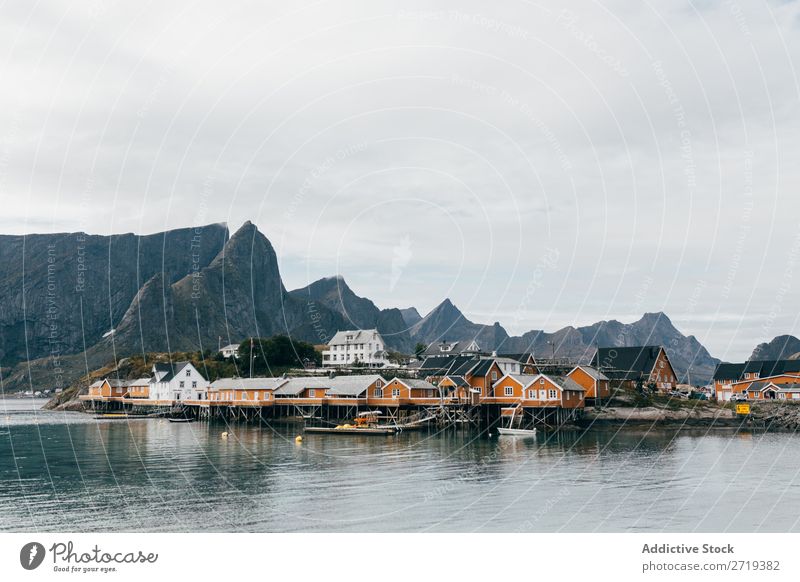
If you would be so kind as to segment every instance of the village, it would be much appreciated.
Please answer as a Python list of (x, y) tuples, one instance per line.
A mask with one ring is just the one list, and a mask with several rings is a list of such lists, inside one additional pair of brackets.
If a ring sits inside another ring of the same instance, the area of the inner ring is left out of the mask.
[[(108, 377), (97, 379), (79, 399), (87, 410), (100, 414), (180, 414), (183, 418), (239, 420), (263, 422), (281, 419), (303, 419), (308, 427), (341, 426), (349, 421), (367, 417), (395, 429), (417, 428), (428, 424), (490, 426), (498, 424), (521, 429), (545, 428), (550, 430), (579, 421), (586, 407), (601, 407), (619, 391), (647, 390), (677, 395), (678, 377), (663, 346), (599, 348), (590, 363), (578, 363), (566, 358), (540, 358), (531, 353), (513, 354), (485, 353), (475, 340), (434, 343), (404, 365), (390, 363), (384, 340), (376, 329), (339, 331), (322, 350), (320, 367), (311, 367), (274, 377), (228, 377), (209, 382), (191, 362), (153, 363), (150, 376), (131, 380)], [(239, 359), (239, 344), (220, 347), (221, 358)]]
[[(720, 403), (743, 401), (780, 400), (800, 402), (800, 360), (788, 360), (719, 364), (711, 387), (695, 387), (678, 384), (678, 376), (663, 346), (599, 347), (589, 363), (579, 363), (566, 358), (540, 358), (531, 353), (511, 354), (485, 353), (475, 340), (440, 342), (427, 347), (403, 366), (390, 362), (381, 333), (374, 329), (339, 331), (322, 350), (320, 367), (311, 365), (274, 377), (227, 377), (208, 381), (191, 362), (154, 363), (149, 376), (132, 380), (107, 377), (95, 380), (79, 398), (86, 410), (109, 418), (133, 415), (179, 416), (187, 421), (217, 419), (267, 423), (283, 419), (302, 420), (309, 431), (338, 427), (356, 430), (379, 425), (384, 433), (432, 425), (441, 426), (467, 425), (485, 428), (495, 426), (512, 430), (556, 429), (577, 423), (588, 406), (599, 409), (622, 394), (651, 393), (677, 399), (711, 400)], [(219, 348), (221, 358), (239, 359), (239, 343)]]

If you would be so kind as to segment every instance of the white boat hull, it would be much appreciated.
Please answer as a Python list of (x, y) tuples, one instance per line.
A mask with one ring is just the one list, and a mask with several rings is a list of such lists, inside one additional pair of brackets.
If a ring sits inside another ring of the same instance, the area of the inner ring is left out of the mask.
[(525, 429), (503, 428), (497, 428), (499, 435), (518, 436), (532, 436), (536, 434), (536, 429)]

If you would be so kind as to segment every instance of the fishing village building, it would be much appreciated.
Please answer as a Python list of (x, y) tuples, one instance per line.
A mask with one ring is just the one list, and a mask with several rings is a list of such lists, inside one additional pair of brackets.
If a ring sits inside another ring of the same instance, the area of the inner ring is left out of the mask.
[(800, 384), (800, 360), (780, 360), (754, 361), (739, 363), (721, 363), (717, 366), (713, 378), (715, 396), (718, 401), (728, 401), (734, 399), (761, 400), (775, 399), (790, 400), (800, 399), (795, 386)]
[(598, 370), (608, 379), (612, 388), (636, 389), (640, 387), (648, 387), (656, 389), (661, 392), (668, 392), (674, 390), (678, 383), (677, 375), (664, 348), (660, 346), (638, 346), (636, 347), (602, 347), (597, 350), (592, 361), (592, 367)]
[(209, 383), (190, 362), (179, 362), (177, 363), (157, 363), (153, 365), (149, 388), (149, 399), (163, 402), (194, 400), (205, 400)]
[(322, 364), (326, 367), (343, 367), (361, 364), (367, 367), (382, 367), (389, 364), (388, 356), (385, 343), (380, 333), (376, 329), (362, 330), (338, 331), (329, 342), (326, 349), (322, 353)]
[[(427, 357), (418, 368), (405, 370), (405, 375), (389, 377), (379, 373), (313, 375), (270, 378), (222, 378), (209, 383), (190, 362), (153, 364), (152, 377), (128, 381), (105, 379), (94, 383), (80, 399), (94, 410), (173, 410), (177, 407), (200, 418), (216, 418), (266, 421), (279, 418), (301, 418), (311, 421), (336, 421), (367, 413), (378, 415), (398, 424), (414, 419), (445, 419), (449, 422), (476, 422), (487, 426), (510, 413), (518, 420), (549, 426), (557, 426), (578, 419), (584, 406), (612, 397), (613, 376), (627, 383), (654, 382), (664, 391), (677, 380), (663, 349), (647, 346), (639, 348), (614, 348), (617, 357), (601, 371), (595, 366), (535, 359), (532, 354), (486, 355), (461, 352)], [(383, 340), (369, 329), (366, 335), (354, 334), (343, 339), (353, 352), (345, 351), (345, 362), (361, 357), (361, 343), (369, 350), (383, 349)], [(800, 389), (787, 383), (783, 398), (800, 398)]]

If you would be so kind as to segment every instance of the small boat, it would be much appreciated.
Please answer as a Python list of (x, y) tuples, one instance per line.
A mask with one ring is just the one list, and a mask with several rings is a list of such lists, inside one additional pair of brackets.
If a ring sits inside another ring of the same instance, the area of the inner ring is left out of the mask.
[(397, 429), (390, 427), (364, 427), (360, 428), (355, 426), (350, 426), (346, 425), (339, 427), (305, 427), (303, 432), (312, 433), (339, 434), (345, 434), (386, 435), (397, 433)]
[(168, 421), (174, 423), (187, 423), (194, 422), (194, 418), (182, 417), (170, 417), (169, 416)]
[(508, 428), (498, 427), (497, 430), (500, 435), (510, 436), (527, 437), (534, 436), (536, 433), (536, 428), (530, 429)]
[(304, 427), (304, 431), (314, 433), (343, 434), (359, 434), (382, 435), (393, 434), (398, 432), (398, 427), (392, 426), (381, 426), (377, 425), (376, 420), (380, 412), (374, 411), (358, 414), (352, 424), (345, 424), (334, 427)]
[(518, 416), (518, 414), (521, 410), (519, 406), (501, 409), (501, 417), (509, 417), (508, 427), (497, 427), (498, 434), (502, 436), (529, 437), (536, 435), (536, 428), (527, 429), (519, 428), (523, 420), (522, 416)]

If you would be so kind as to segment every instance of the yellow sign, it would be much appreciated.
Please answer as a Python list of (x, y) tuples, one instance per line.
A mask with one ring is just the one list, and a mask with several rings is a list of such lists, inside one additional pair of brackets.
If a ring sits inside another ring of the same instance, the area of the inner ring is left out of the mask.
[(740, 404), (736, 404), (736, 413), (742, 415), (746, 415), (750, 414), (750, 404), (748, 403), (744, 403)]

